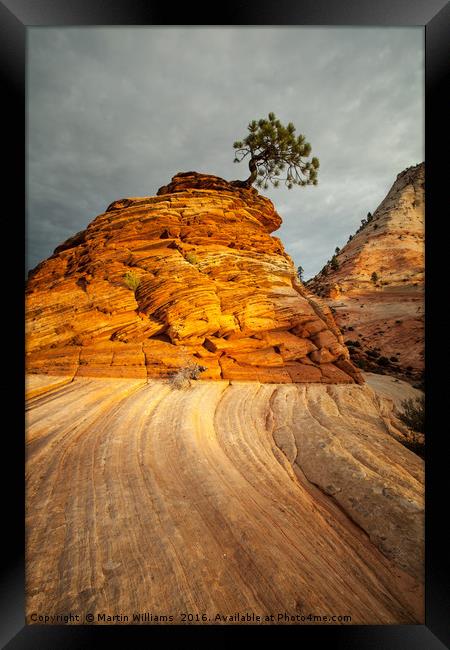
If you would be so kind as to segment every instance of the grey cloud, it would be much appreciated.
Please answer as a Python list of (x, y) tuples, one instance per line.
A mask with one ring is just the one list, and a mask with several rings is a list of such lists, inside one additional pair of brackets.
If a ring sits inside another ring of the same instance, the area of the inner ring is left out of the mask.
[(247, 123), (273, 110), (282, 121), (292, 121), (309, 140), (321, 163), (319, 186), (266, 191), (285, 221), (278, 233), (295, 263), (304, 266), (306, 278), (317, 272), (338, 245), (342, 246), (368, 211), (374, 211), (401, 170), (423, 160), (423, 28), (205, 28), (30, 28), (28, 48), (28, 161), (27, 266), (31, 269), (63, 240), (84, 227), (112, 201), (120, 197), (152, 195), (178, 171), (196, 170), (229, 178), (246, 178), (246, 166), (233, 164), (232, 142), (245, 136)]

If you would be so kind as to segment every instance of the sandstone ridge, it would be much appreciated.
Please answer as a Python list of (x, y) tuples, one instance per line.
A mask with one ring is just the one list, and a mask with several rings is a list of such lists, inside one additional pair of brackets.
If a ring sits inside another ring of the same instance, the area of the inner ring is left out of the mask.
[[(30, 272), (26, 295), (27, 368), (30, 373), (98, 377), (164, 377), (193, 360), (206, 368), (200, 378), (255, 380), (272, 383), (363, 383), (362, 376), (349, 360), (349, 353), (328, 306), (299, 283), (293, 264), (279, 239), (271, 234), (282, 222), (271, 201), (253, 189), (210, 175), (188, 172), (175, 175), (169, 185), (160, 188), (156, 196), (127, 198), (115, 201), (85, 229), (56, 248), (53, 255)], [(135, 291), (126, 283), (125, 275), (130, 272), (139, 283)]]
[[(356, 342), (355, 346), (349, 346), (353, 360), (363, 368), (375, 372), (387, 372), (411, 380), (420, 379), (424, 366), (424, 195), (425, 167), (422, 163), (406, 169), (398, 175), (387, 195), (372, 215), (362, 221), (361, 226), (336, 256), (337, 265), (327, 264), (320, 273), (307, 283), (309, 289), (324, 299), (333, 310), (336, 321), (343, 332), (346, 341)], [(377, 362), (377, 358), (382, 360), (382, 367)]]

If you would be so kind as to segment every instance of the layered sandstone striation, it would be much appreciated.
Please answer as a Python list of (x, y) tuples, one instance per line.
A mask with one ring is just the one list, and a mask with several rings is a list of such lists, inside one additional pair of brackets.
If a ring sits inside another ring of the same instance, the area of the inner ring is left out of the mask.
[(421, 377), (424, 367), (424, 179), (425, 173), (424, 162), (400, 173), (386, 197), (369, 219), (363, 221), (361, 227), (336, 256), (337, 268), (328, 263), (318, 275), (307, 283), (309, 289), (326, 300), (333, 311), (335, 319), (349, 344), (353, 360), (368, 370), (392, 373), (414, 381)]
[[(27, 332), (27, 367), (29, 372), (59, 375), (99, 377), (164, 377), (192, 361), (204, 367), (201, 379), (247, 379), (280, 383), (303, 382), (336, 383), (358, 383), (364, 380), (349, 359), (349, 353), (327, 305), (311, 293), (298, 281), (292, 261), (285, 252), (279, 239), (271, 235), (282, 223), (270, 200), (258, 194), (254, 188), (246, 189), (215, 176), (187, 172), (175, 176), (169, 185), (161, 188), (156, 196), (122, 199), (114, 202), (85, 229), (60, 245), (51, 257), (40, 264), (29, 275), (26, 302)], [(127, 272), (138, 284), (137, 289), (125, 281)]]
[[(165, 380), (28, 376), (26, 523), (26, 601), (27, 623), (33, 613), (77, 612), (84, 620), (87, 613), (111, 615), (139, 612), (174, 616), (172, 623), (182, 623), (181, 612), (199, 616), (193, 623), (217, 622), (216, 613), (231, 617), (238, 611), (263, 616), (285, 612), (288, 618), (273, 623), (298, 623), (296, 616), (351, 616), (351, 624), (423, 623), (424, 509), (423, 499), (424, 461), (394, 440), (370, 385), (267, 384), (235, 381), (197, 382), (187, 391), (174, 390)], [(108, 619), (94, 619), (94, 623), (108, 623)]]

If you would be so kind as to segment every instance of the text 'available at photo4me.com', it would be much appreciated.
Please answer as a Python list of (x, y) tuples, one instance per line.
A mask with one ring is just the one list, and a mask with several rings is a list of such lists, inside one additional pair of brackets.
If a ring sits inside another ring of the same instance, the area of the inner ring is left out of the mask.
[(211, 614), (182, 612), (171, 614), (155, 614), (148, 612), (117, 613), (93, 612), (82, 614), (73, 613), (47, 614), (32, 613), (29, 618), (30, 623), (44, 625), (78, 624), (82, 625), (89, 624), (197, 624), (234, 624), (238, 623), (255, 624), (261, 623), (296, 624), (351, 623), (351, 615), (299, 613), (292, 614), (284, 611), (261, 614), (245, 611), (231, 614), (225, 614), (217, 612)]

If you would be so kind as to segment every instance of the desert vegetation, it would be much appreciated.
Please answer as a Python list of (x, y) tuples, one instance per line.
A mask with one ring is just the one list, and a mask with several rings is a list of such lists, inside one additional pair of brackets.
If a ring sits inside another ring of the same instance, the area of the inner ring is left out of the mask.
[[(234, 162), (240, 162), (248, 157), (250, 176), (243, 183), (249, 188), (254, 182), (260, 188), (268, 189), (270, 183), (276, 188), (282, 179), (286, 186), (289, 190), (295, 185), (303, 186), (311, 184), (317, 185), (317, 171), (319, 167), (319, 159), (314, 157), (309, 161), (307, 159), (311, 152), (311, 145), (302, 134), (295, 136), (296, 127), (291, 121), (285, 127), (276, 117), (274, 113), (270, 112), (267, 119), (254, 120), (247, 126), (249, 133), (242, 141), (235, 141), (233, 146), (236, 150)], [(286, 176), (282, 175), (286, 168)]]
[(330, 262), (330, 265), (333, 271), (334, 269), (335, 271), (339, 269), (339, 263), (335, 254), (333, 256)]
[(424, 433), (425, 427), (425, 396), (420, 397), (415, 399), (409, 398), (402, 401), (401, 406), (403, 410), (399, 413), (399, 417), (402, 421), (405, 424), (412, 430), (420, 433)]
[(196, 362), (192, 362), (172, 373), (169, 378), (169, 384), (174, 388), (180, 390), (184, 390), (188, 389), (191, 385), (191, 380), (197, 380), (202, 372), (207, 369), (205, 367), (195, 363)]
[(127, 287), (133, 291), (136, 291), (140, 283), (140, 279), (138, 275), (133, 271), (129, 271), (124, 274), (123, 278), (125, 283)]
[(190, 252), (186, 254), (185, 259), (187, 262), (193, 265), (197, 264), (199, 261), (198, 257), (193, 253), (190, 253)]

